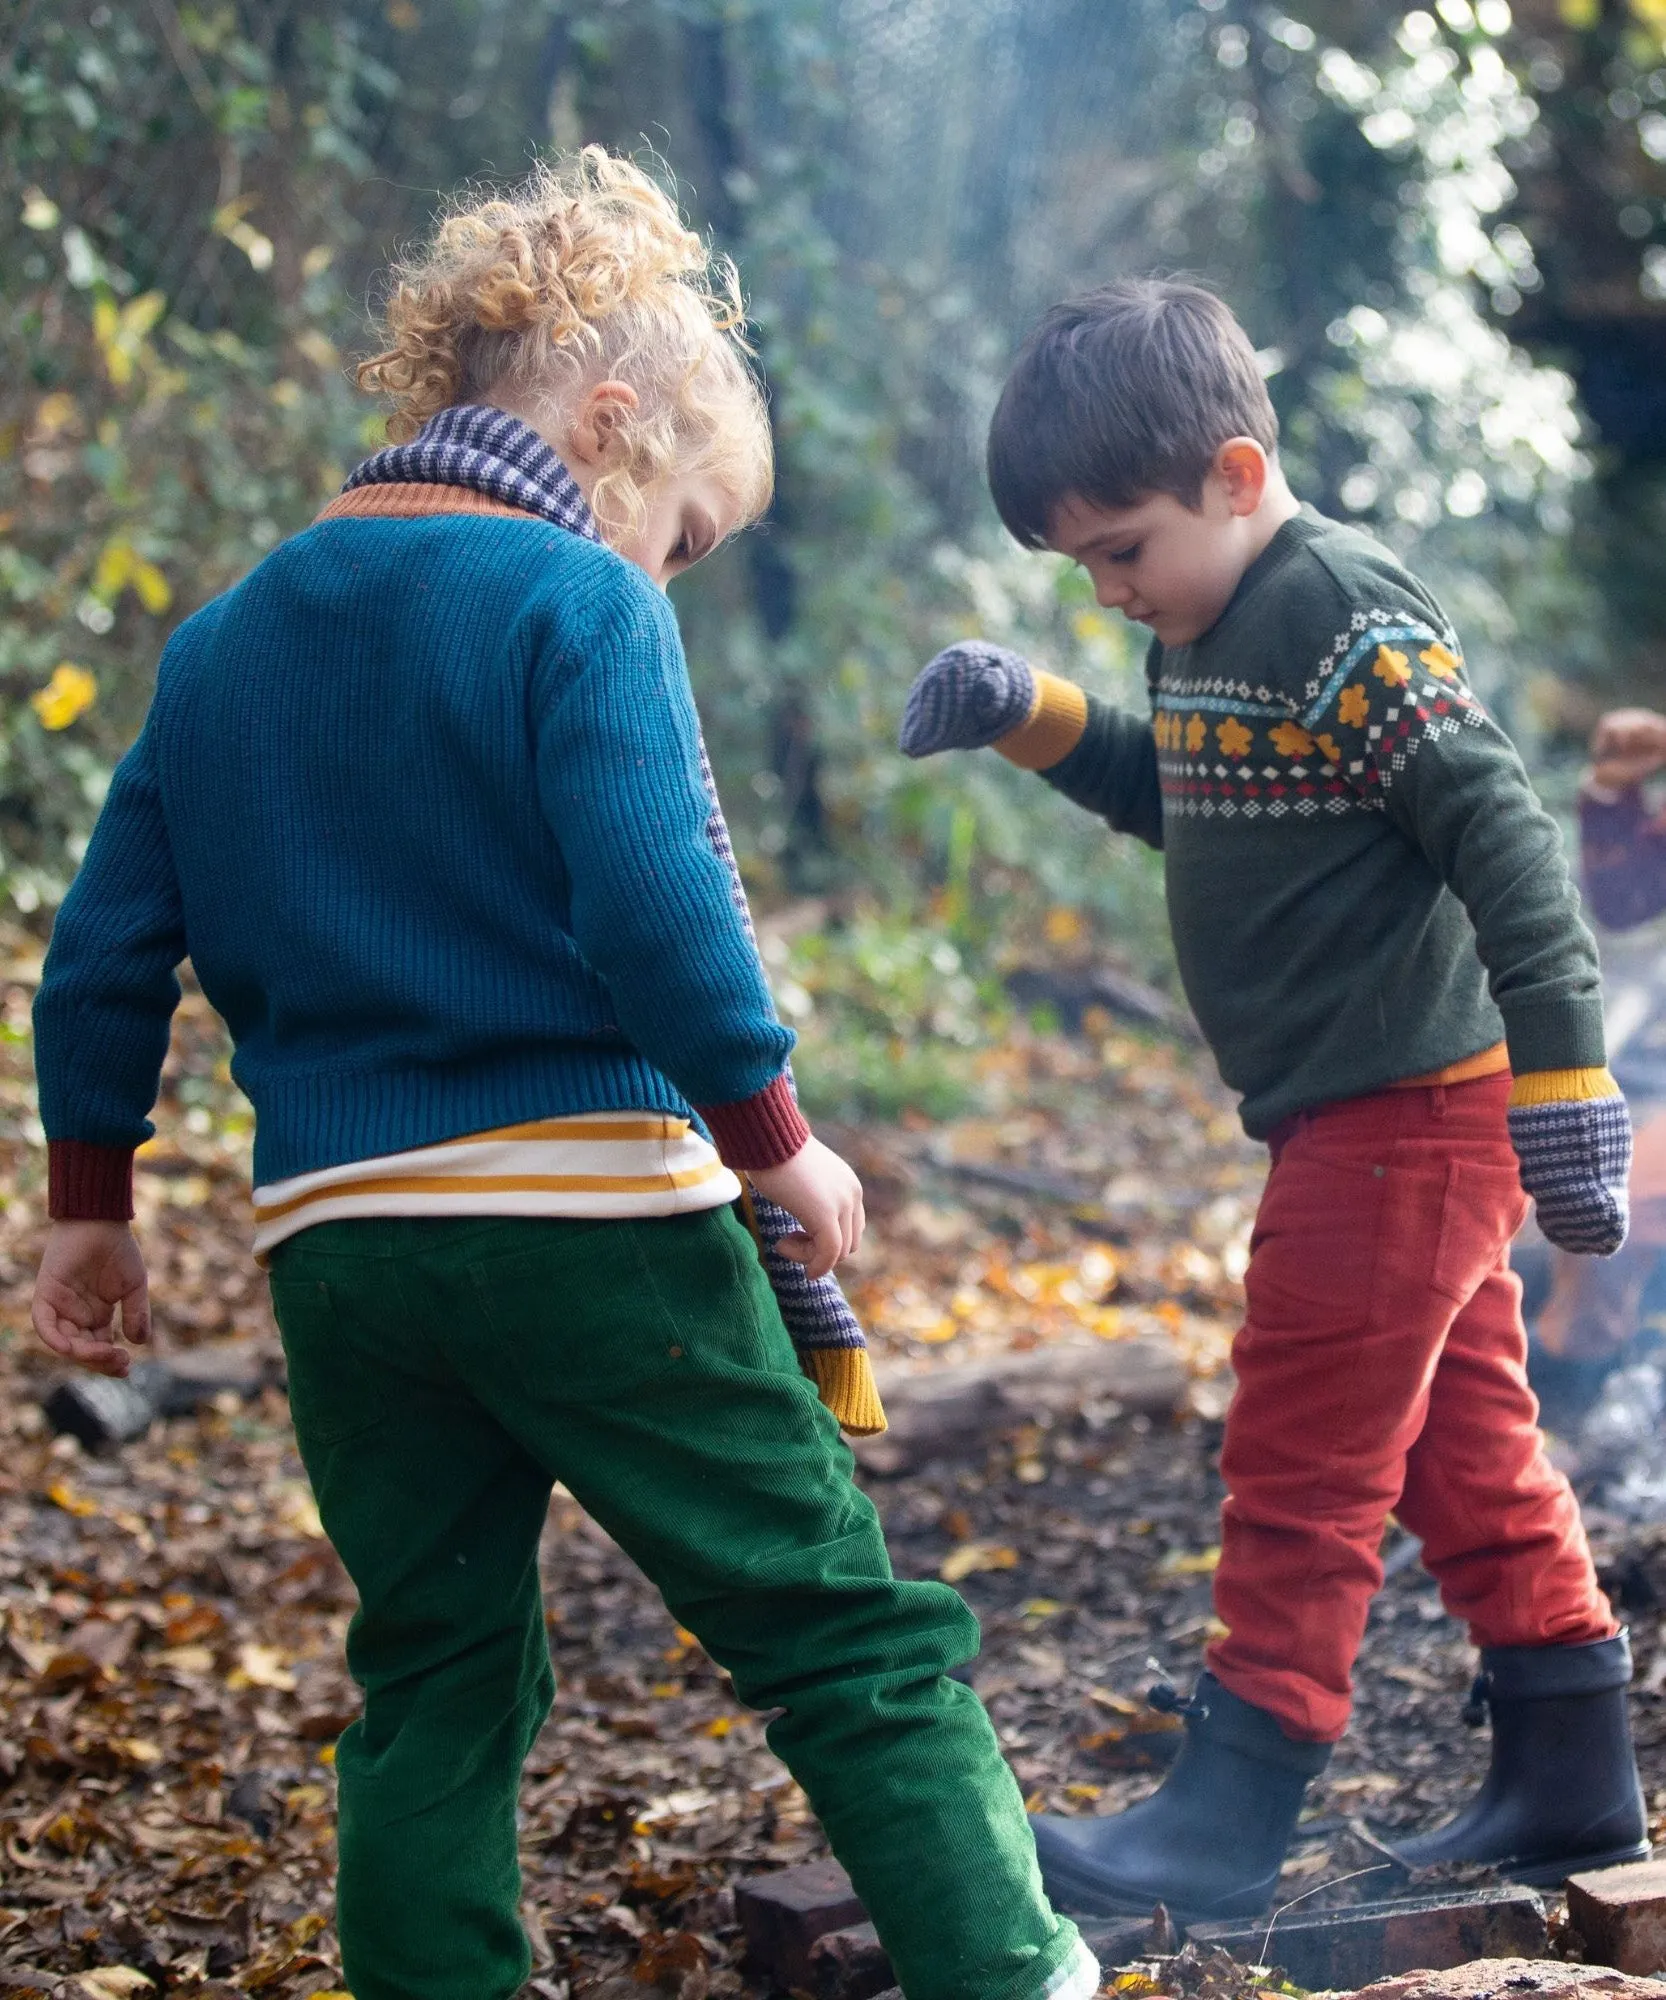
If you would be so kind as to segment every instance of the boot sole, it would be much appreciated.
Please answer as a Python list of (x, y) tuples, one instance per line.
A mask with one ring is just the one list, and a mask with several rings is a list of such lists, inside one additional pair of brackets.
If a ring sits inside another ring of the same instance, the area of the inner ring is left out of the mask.
[(1587, 1854), (1517, 1866), (1505, 1861), (1496, 1864), (1508, 1879), (1528, 1886), (1543, 1887), (1558, 1887), (1572, 1875), (1648, 1860), (1653, 1856), (1650, 1842), (1645, 1841), (1595, 1854)]
[(1057, 1909), (1075, 1918), (1106, 1919), (1150, 1916), (1160, 1901), (1167, 1908), (1173, 1922), (1180, 1927), (1232, 1918), (1256, 1918), (1270, 1911), (1276, 1889), (1276, 1880), (1209, 1907), (1186, 1907), (1150, 1891), (1121, 1890), (1095, 1877), (1088, 1869), (1043, 1853), (1039, 1856), (1045, 1892)]

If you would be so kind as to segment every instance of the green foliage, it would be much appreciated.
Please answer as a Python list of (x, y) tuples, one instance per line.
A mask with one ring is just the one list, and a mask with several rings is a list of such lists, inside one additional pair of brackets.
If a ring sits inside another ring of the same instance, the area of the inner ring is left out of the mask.
[(894, 910), (865, 912), (839, 928), (811, 931), (771, 952), (778, 1001), (800, 1034), (799, 1074), (806, 1105), (812, 1116), (893, 1119), (909, 1109), (934, 1121), (957, 1116), (980, 1099), (979, 1054), (993, 1044), (1011, 1017), (997, 981), (975, 973), (962, 946), (942, 921)]

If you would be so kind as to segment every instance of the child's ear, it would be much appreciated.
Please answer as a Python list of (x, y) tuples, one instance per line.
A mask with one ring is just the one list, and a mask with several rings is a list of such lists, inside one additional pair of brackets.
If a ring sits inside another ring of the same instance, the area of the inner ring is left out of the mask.
[(568, 442), (572, 455), (585, 466), (600, 466), (617, 450), (626, 418), (640, 405), (637, 393), (629, 384), (619, 380), (607, 379), (590, 387), (581, 401), (570, 430)]
[(1269, 472), (1268, 456), (1262, 445), (1247, 436), (1228, 440), (1217, 452), (1212, 469), (1222, 484), (1232, 513), (1236, 516), (1246, 516), (1253, 513), (1260, 504), (1267, 487)]

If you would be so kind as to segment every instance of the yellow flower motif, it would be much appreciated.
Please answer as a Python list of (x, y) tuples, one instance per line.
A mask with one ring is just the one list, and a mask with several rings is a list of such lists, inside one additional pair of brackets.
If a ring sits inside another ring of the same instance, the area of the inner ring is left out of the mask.
[(1408, 656), (1386, 645), (1379, 645), (1373, 673), (1391, 687), (1399, 687), (1409, 682), (1411, 674)]
[(1202, 716), (1194, 713), (1187, 724), (1185, 734), (1185, 746), (1188, 752), (1195, 755), (1204, 748), (1207, 736), (1207, 728)]
[(1311, 754), (1315, 746), (1314, 739), (1306, 730), (1291, 722), (1282, 722), (1270, 732), (1272, 742), (1281, 755), (1294, 759), (1305, 757)]
[(1362, 682), (1343, 690), (1338, 707), (1339, 718), (1343, 724), (1352, 727), (1363, 727), (1369, 717), (1369, 703), (1367, 691)]
[(71, 724), (94, 703), (97, 692), (97, 681), (91, 672), (69, 662), (61, 662), (55, 669), (50, 682), (31, 697), (31, 705), (44, 728), (50, 731), (62, 730)]
[(1420, 660), (1434, 677), (1442, 679), (1453, 679), (1461, 669), (1462, 661), (1441, 643), (1435, 642), (1419, 654)]
[(1167, 751), (1167, 715), (1160, 710), (1153, 719), (1153, 734), (1158, 751)]
[(1317, 746), (1328, 764), (1337, 765), (1342, 762), (1343, 754), (1333, 736), (1327, 733), (1320, 733), (1316, 739)]
[(1252, 733), (1242, 724), (1232, 717), (1217, 725), (1216, 734), (1220, 749), (1223, 755), (1230, 758), (1240, 758), (1249, 754), (1253, 741)]

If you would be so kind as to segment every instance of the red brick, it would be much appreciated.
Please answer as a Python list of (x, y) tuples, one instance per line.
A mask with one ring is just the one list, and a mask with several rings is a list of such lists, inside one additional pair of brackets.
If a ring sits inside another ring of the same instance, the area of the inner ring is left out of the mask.
[(895, 1983), (891, 1965), (871, 1922), (824, 1933), (809, 1946), (808, 1957), (811, 1970), (810, 1988), (818, 2000), (869, 2000)]
[(746, 1940), (748, 1958), (760, 1968), (776, 1975), (784, 1985), (810, 1989), (814, 1981), (809, 1949), (822, 1935), (865, 1923), (867, 1914), (841, 1866), (827, 1859), (744, 1879), (735, 1889), (736, 1914)]
[(1587, 1959), (1630, 1973), (1647, 1974), (1666, 1969), (1666, 1860), (1655, 1860), (1573, 1875), (1567, 1885), (1569, 1922), (1584, 1941)]
[(1305, 1910), (1271, 1919), (1241, 1919), (1188, 1926), (1188, 1938), (1199, 1945), (1219, 1945), (1241, 1962), (1281, 1966), (1295, 1984), (1311, 1989), (1348, 1990), (1387, 1975), (1419, 1968), (1450, 1968), (1473, 1960), (1529, 1956), (1546, 1948), (1547, 1928), (1543, 1903), (1531, 1889), (1513, 1886), (1427, 1895), (1323, 1911)]
[(1367, 1986), (1351, 2000), (1666, 2000), (1666, 1982), (1624, 1974), (1608, 1967), (1539, 1959), (1505, 1958), (1483, 1960), (1437, 1971), (1416, 1971)]

